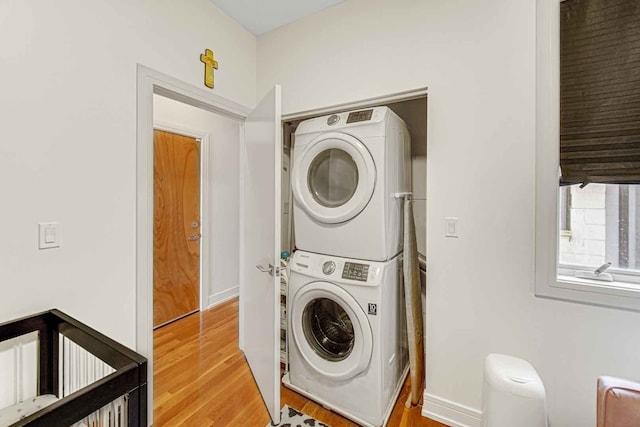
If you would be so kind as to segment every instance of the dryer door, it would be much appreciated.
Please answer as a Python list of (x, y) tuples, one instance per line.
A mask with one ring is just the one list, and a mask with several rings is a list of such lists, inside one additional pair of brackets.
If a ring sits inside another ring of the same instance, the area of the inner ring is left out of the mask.
[(350, 135), (337, 132), (332, 132), (321, 135), (311, 142), (309, 146), (295, 161), (292, 176), (292, 189), (296, 200), (311, 217), (323, 223), (339, 223), (347, 221), (359, 214), (368, 204), (373, 194), (376, 183), (376, 169), (374, 161), (369, 151), (362, 142)]
[(373, 345), (373, 337), (370, 324), (365, 313), (355, 299), (341, 287), (327, 282), (313, 282), (302, 287), (295, 295), (291, 304), (292, 310), (290, 322), (292, 337), (302, 356), (310, 366), (323, 376), (337, 380), (347, 380), (366, 370), (371, 360)]

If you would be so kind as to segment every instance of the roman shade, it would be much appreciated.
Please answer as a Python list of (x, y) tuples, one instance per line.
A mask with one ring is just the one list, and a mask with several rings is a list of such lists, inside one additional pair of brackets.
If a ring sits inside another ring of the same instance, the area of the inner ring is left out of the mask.
[(640, 184), (640, 0), (565, 0), (560, 7), (560, 149), (561, 185), (599, 183)]

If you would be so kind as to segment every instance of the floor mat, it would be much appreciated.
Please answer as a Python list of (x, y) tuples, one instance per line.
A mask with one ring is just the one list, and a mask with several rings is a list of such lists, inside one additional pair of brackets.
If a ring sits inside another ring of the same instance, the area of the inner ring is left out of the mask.
[[(330, 426), (317, 420), (312, 417), (286, 405), (285, 404), (281, 411), (281, 422), (277, 425), (280, 427), (330, 427)], [(271, 421), (265, 427), (272, 427)]]

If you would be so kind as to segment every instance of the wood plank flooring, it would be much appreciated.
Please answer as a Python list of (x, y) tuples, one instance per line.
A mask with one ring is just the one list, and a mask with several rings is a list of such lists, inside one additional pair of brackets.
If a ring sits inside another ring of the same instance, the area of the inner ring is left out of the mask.
[[(195, 427), (220, 426), (264, 427), (270, 420), (247, 364), (237, 344), (238, 328), (238, 300), (235, 299), (205, 312), (191, 315), (154, 331), (154, 426), (191, 426)], [(355, 424), (288, 389), (281, 387), (281, 402), (302, 411), (315, 418), (334, 427), (356, 426)], [(404, 404), (409, 392), (409, 384), (407, 380), (387, 426), (447, 427), (420, 415), (421, 407), (406, 409)]]

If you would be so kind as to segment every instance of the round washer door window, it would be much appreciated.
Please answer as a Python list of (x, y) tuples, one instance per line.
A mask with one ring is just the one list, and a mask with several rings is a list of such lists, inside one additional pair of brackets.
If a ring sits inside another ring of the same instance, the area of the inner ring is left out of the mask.
[(326, 282), (312, 282), (299, 289), (293, 297), (290, 322), (293, 341), (302, 357), (310, 367), (324, 376), (338, 380), (345, 380), (356, 376), (367, 368), (371, 360), (373, 344), (371, 327), (364, 311), (353, 297), (339, 286)]
[(338, 303), (331, 299), (327, 298), (318, 298), (308, 302), (303, 311), (302, 320), (305, 337), (312, 348), (318, 355), (330, 361), (340, 361), (346, 359), (351, 353), (353, 349), (355, 337), (352, 321), (347, 313)]
[(358, 215), (367, 206), (374, 192), (376, 183), (376, 167), (372, 156), (363, 143), (353, 136), (337, 132), (328, 132), (311, 141), (307, 147), (301, 148), (301, 154), (296, 153), (291, 182), (294, 197), (300, 206), (314, 219), (323, 223), (339, 223), (347, 221)]

